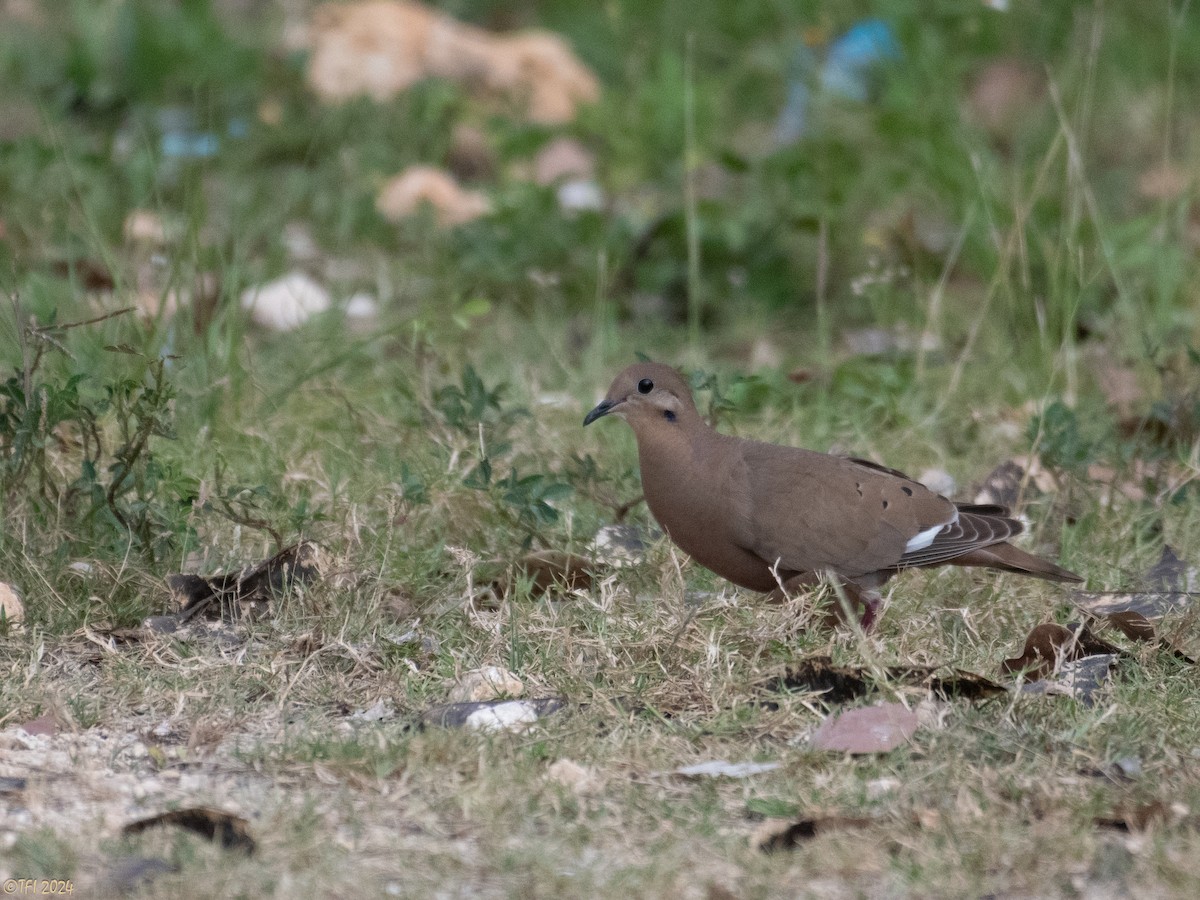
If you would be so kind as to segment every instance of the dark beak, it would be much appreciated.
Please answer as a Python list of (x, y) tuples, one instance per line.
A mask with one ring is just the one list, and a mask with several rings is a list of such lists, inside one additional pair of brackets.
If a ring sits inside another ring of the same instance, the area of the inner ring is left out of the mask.
[(600, 418), (608, 414), (618, 405), (620, 401), (611, 401), (606, 399), (600, 403), (592, 410), (588, 413), (583, 422), (585, 427)]

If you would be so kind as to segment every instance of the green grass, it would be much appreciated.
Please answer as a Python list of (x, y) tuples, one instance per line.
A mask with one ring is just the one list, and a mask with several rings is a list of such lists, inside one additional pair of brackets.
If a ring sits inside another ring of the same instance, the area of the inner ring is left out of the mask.
[[(1136, 647), (1095, 706), (1037, 696), (939, 704), (909, 747), (872, 759), (817, 754), (806, 741), (825, 709), (814, 695), (767, 695), (761, 685), (800, 657), (829, 653), (843, 665), (946, 664), (994, 677), (1036, 623), (1076, 619), (1066, 592), (1040, 582), (961, 571), (912, 573), (893, 581), (882, 625), (867, 638), (813, 629), (805, 603), (768, 607), (656, 543), (641, 566), (606, 571), (586, 594), (484, 601), (480, 585), (532, 548), (580, 552), (639, 492), (633, 437), (619, 423), (579, 424), (615, 373), (641, 353), (686, 366), (705, 386), (698, 399), (728, 432), (873, 458), (916, 474), (935, 466), (957, 479), (961, 499), (1000, 461), (1032, 451), (1056, 475), (1058, 490), (1025, 496), (1032, 546), (1108, 590), (1137, 584), (1165, 543), (1200, 563), (1200, 375), (1195, 181), (1166, 201), (1139, 195), (1138, 178), (1167, 160), (1189, 173), (1200, 159), (1200, 25), (1188, 7), (1147, 11), (1110, 4), (1014, 4), (1006, 14), (969, 4), (449, 4), (448, 11), (481, 24), (558, 29), (604, 82), (603, 99), (562, 130), (519, 124), (449, 84), (425, 83), (390, 104), (319, 105), (303, 86), (303, 55), (279, 48), (280, 5), (193, 2), (39, 4), (41, 23), (0, 22), (0, 289), (0, 403), (0, 579), (20, 587), (25, 626), (0, 632), (0, 775), (27, 778), (25, 790), (1, 795), (0, 875), (103, 883), (119, 856), (158, 856), (177, 869), (138, 889), (143, 896), (269, 896), (356, 890), (405, 896), (1089, 896), (1106, 892), (1188, 897), (1200, 888), (1195, 667)], [(327, 576), (278, 604), (268, 620), (109, 644), (105, 634), (167, 610), (166, 574), (237, 570), (303, 535), (331, 552)], [(891, 20), (905, 51), (871, 104), (827, 103), (819, 134), (783, 150), (769, 143), (791, 53), (808, 27), (833, 36), (867, 13)], [(373, 209), (382, 180), (413, 162), (444, 164), (458, 122), (483, 127), (497, 161), (492, 217), (446, 232), (425, 220), (389, 225)], [(570, 708), (515, 736), (415, 727), (465, 672), (487, 664), (512, 669), (532, 696), (567, 696)], [(333, 312), (283, 336), (255, 330), (238, 307), (241, 291), (297, 267), (310, 269), (339, 300), (364, 290), (380, 301), (379, 320), (363, 331)], [(591, 146), (610, 210), (569, 217), (512, 169), (560, 132)], [(990, 137), (963, 112), (972, 77), (997, 56), (1024, 59), (1049, 85), (1008, 134)], [(246, 816), (260, 852), (246, 860), (174, 831), (122, 838), (120, 824), (191, 803)], [(874, 822), (766, 856), (751, 841), (764, 816), (868, 815)], [(211, 316), (115, 314), (146, 290), (191, 289), (204, 272), (216, 277)], [(215, 157), (179, 162), (159, 152), (160, 111), (170, 106), (221, 138)], [(740, 781), (686, 781), (667, 772), (715, 758), (782, 761), (780, 770)], [(866, 325), (937, 340), (927, 349), (855, 355), (843, 336)], [(1094, 820), (1152, 800), (1171, 808), (1147, 833), (1117, 834)], [(160, 249), (128, 244), (121, 227), (132, 209), (156, 211), (170, 232)], [(60, 733), (38, 744), (6, 730), (48, 712)], [(1123, 410), (1103, 390), (1115, 367), (1141, 389)], [(556, 760), (574, 760), (591, 774), (579, 790), (548, 776)], [(293, 259), (287, 236), (303, 230), (318, 246), (314, 259)], [(349, 716), (383, 698), (395, 714), (372, 724)], [(1145, 496), (1109, 495), (1095, 465)], [(1104, 775), (1125, 756), (1142, 761), (1133, 780)], [(881, 694), (921, 705), (924, 693), (892, 684)], [(1195, 616), (1167, 623), (1195, 642)], [(283, 111), (278, 125), (258, 119), (264, 102)], [(88, 269), (109, 274), (112, 287), (88, 286)], [(653, 525), (643, 504), (626, 521)]]

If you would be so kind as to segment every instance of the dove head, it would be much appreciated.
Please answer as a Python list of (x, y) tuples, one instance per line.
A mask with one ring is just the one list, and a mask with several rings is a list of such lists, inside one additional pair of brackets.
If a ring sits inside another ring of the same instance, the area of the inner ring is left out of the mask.
[(584, 419), (585, 426), (602, 417), (611, 414), (624, 418), (639, 436), (659, 429), (674, 428), (690, 428), (702, 423), (695, 406), (689, 386), (679, 372), (666, 365), (654, 363), (637, 363), (627, 368), (616, 377), (603, 400)]

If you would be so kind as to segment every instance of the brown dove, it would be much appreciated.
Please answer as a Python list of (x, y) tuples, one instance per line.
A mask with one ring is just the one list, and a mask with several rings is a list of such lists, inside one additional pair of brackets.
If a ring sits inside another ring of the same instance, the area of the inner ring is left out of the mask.
[(1024, 528), (1004, 507), (955, 503), (897, 471), (868, 461), (722, 435), (707, 424), (697, 412), (689, 386), (677, 371), (663, 364), (636, 363), (617, 375), (606, 396), (584, 419), (584, 426), (610, 413), (626, 420), (636, 435), (643, 490), (652, 514), (675, 544), (700, 564), (737, 585), (760, 592), (783, 592), (816, 584), (822, 574), (839, 580), (848, 598), (861, 604), (863, 627), (873, 624), (882, 598), (877, 589), (903, 568), (949, 565), (986, 567), (1061, 582), (1081, 582), (1080, 576), (1007, 543)]

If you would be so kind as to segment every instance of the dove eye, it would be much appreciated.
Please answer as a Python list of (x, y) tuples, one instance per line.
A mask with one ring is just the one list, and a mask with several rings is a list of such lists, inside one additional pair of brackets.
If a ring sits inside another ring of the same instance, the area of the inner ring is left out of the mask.
[(638, 382), (637, 388), (638, 392), (644, 395), (649, 393), (654, 389), (654, 384), (652, 380), (648, 378), (645, 378)]

